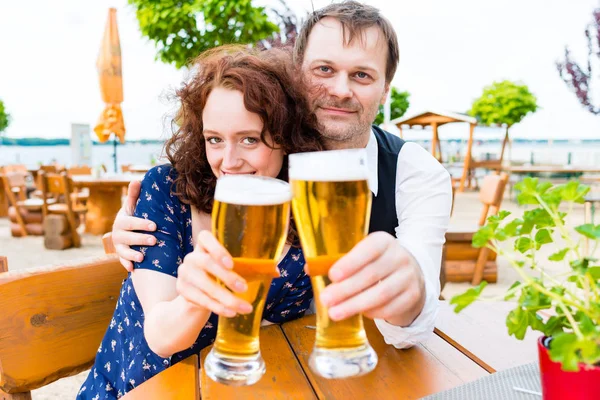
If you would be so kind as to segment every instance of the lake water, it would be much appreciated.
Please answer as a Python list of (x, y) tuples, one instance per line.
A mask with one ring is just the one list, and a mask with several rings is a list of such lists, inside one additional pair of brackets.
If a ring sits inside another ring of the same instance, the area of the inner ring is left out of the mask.
[[(533, 143), (514, 143), (511, 148), (507, 148), (505, 156), (509, 159), (516, 162), (534, 162), (534, 164), (565, 164), (569, 163), (580, 166), (600, 166), (600, 143), (584, 144), (572, 143), (545, 144)], [(67, 166), (72, 165), (72, 155), (70, 146), (0, 146), (0, 165), (16, 163), (24, 164), (31, 168), (36, 168), (40, 163), (45, 164), (56, 161)], [(162, 145), (156, 144), (147, 144), (127, 143), (117, 147), (117, 163), (120, 169), (120, 164), (150, 164), (153, 158), (159, 159), (162, 152)], [(97, 166), (104, 163), (109, 171), (113, 172), (113, 146), (92, 146), (92, 165)], [(473, 146), (473, 156), (477, 159), (496, 158), (500, 151), (500, 143), (484, 143)], [(444, 159), (449, 160), (450, 155), (464, 154), (465, 146), (455, 142), (442, 142), (442, 149), (444, 153)], [(421, 142), (422, 146), (429, 149), (429, 143)]]

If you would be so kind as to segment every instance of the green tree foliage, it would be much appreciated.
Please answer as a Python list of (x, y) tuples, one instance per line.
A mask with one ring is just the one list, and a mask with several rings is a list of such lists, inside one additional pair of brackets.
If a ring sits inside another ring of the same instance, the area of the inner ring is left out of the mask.
[(174, 64), (179, 69), (205, 50), (225, 44), (256, 44), (268, 47), (269, 43), (280, 43), (287, 38), (293, 40), (297, 34), (296, 19), (283, 0), (279, 1), (284, 11), (269, 10), (278, 23), (273, 22), (265, 7), (252, 6), (252, 0), (129, 0), (129, 4), (134, 7), (142, 34), (155, 43), (158, 50), (157, 58), (166, 63)]
[[(399, 117), (403, 116), (409, 107), (410, 103), (409, 100), (410, 94), (406, 91), (398, 91), (400, 90), (392, 86), (391, 95), (391, 119), (399, 118)], [(377, 126), (378, 125), (384, 122), (384, 111), (383, 106), (380, 106), (379, 111), (374, 122)]]
[(468, 114), (475, 117), (481, 123), (485, 125), (506, 125), (508, 128), (515, 124), (520, 122), (528, 113), (533, 113), (538, 109), (536, 97), (531, 93), (526, 85), (520, 84), (505, 80), (500, 82), (495, 82), (491, 85), (484, 88), (483, 93), (480, 98), (475, 100)]
[(1, 99), (0, 101), (0, 134), (9, 126), (10, 120), (10, 115), (6, 112), (4, 104)]

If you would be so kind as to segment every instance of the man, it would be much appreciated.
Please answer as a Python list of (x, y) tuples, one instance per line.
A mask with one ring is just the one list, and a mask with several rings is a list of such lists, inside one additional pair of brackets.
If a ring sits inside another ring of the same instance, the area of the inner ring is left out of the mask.
[[(311, 99), (327, 149), (366, 148), (370, 172), (369, 185), (373, 194), (370, 234), (330, 269), (329, 276), (333, 283), (322, 292), (321, 301), (329, 307), (330, 317), (336, 321), (359, 313), (374, 319), (386, 342), (402, 349), (426, 339), (433, 330), (440, 288), (439, 279), (441, 255), (451, 207), (451, 185), (448, 173), (429, 153), (414, 143), (408, 143), (372, 125), (380, 105), (385, 102), (399, 59), (397, 38), (392, 26), (376, 8), (352, 1), (329, 5), (310, 14), (295, 43), (294, 56), (311, 86)], [(154, 244), (154, 237), (130, 232), (134, 230), (154, 230), (154, 223), (130, 217), (139, 193), (139, 184), (131, 184), (127, 203), (117, 218), (113, 230), (113, 240), (120, 256), (128, 260), (141, 261), (141, 255), (127, 247), (134, 244)], [(128, 268), (133, 267), (129, 261), (123, 260)]]

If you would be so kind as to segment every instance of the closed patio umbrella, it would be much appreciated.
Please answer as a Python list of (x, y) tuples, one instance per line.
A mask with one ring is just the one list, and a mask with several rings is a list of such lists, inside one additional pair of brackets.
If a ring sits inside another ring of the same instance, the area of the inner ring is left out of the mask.
[(110, 8), (103, 39), (97, 61), (97, 66), (102, 98), (105, 104), (105, 107), (94, 130), (98, 137), (100, 142), (106, 142), (114, 133), (114, 164), (115, 172), (117, 172), (117, 159), (116, 155), (117, 137), (121, 143), (125, 143), (125, 129), (121, 105), (123, 100), (122, 65), (121, 54), (121, 50), (116, 17), (116, 8)]

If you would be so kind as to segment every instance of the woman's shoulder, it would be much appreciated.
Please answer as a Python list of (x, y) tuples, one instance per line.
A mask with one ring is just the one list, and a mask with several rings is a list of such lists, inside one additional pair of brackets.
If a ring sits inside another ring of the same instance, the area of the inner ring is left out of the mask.
[(153, 192), (161, 192), (165, 195), (171, 197), (176, 197), (173, 193), (175, 180), (177, 176), (177, 171), (169, 164), (165, 164), (163, 165), (155, 166), (146, 172), (142, 181), (142, 190)]
[(150, 169), (146, 172), (144, 176), (144, 180), (151, 180), (161, 184), (168, 183), (173, 183), (177, 176), (177, 172), (175, 168), (170, 164), (164, 164), (155, 166)]

